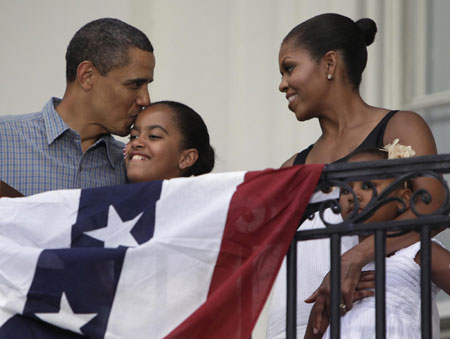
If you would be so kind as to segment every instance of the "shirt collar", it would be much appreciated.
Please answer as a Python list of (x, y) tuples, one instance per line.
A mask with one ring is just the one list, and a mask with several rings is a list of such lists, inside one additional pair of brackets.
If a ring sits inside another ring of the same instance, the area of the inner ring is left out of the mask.
[(104, 144), (106, 149), (107, 156), (111, 166), (116, 169), (117, 164), (122, 165), (123, 161), (123, 153), (120, 151), (118, 152), (113, 149), (116, 148), (123, 149), (124, 145), (120, 142), (115, 139), (112, 135), (104, 135), (98, 139), (90, 148), (98, 147), (102, 144)]
[[(56, 139), (70, 128), (64, 121), (58, 113), (55, 108), (62, 100), (58, 98), (54, 97), (47, 102), (42, 111), (48, 142), (48, 145), (52, 144)], [(123, 148), (123, 144), (118, 141), (111, 135), (104, 135), (98, 139), (90, 148), (101, 147), (101, 143), (105, 145), (108, 161), (113, 168), (116, 168), (117, 164), (121, 164), (122, 160), (122, 153), (114, 150), (115, 147)]]
[(66, 124), (58, 113), (55, 108), (61, 101), (61, 99), (53, 97), (47, 102), (42, 111), (47, 137), (48, 145), (52, 144), (55, 139), (57, 138), (67, 130), (71, 128)]

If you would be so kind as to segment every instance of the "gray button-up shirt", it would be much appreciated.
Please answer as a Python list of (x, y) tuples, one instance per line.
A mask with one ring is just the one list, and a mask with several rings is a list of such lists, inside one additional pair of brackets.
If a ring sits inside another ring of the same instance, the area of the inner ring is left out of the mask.
[(127, 183), (122, 151), (124, 145), (109, 135), (103, 136), (83, 154), (80, 137), (77, 132), (69, 128), (56, 111), (55, 107), (61, 99), (51, 98), (40, 112), (21, 115), (0, 116), (0, 179), (7, 183), (25, 195), (30, 195), (49, 190), (77, 188), (89, 188)]

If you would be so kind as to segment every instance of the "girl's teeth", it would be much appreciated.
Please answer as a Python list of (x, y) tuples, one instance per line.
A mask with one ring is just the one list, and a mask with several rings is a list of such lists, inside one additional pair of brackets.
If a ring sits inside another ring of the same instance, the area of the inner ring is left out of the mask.
[(133, 155), (131, 159), (132, 160), (147, 160), (148, 158), (141, 155)]

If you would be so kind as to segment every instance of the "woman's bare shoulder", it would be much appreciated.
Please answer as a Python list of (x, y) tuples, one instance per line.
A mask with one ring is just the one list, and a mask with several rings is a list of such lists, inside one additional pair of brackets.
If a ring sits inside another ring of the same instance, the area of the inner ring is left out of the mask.
[(412, 111), (408, 111), (400, 110), (391, 118), (391, 121), (405, 122), (406, 121), (410, 122), (423, 123), (427, 124), (420, 114), (417, 113)]
[(417, 155), (436, 154), (436, 147), (434, 138), (428, 125), (424, 119), (417, 113), (410, 111), (399, 111), (391, 118), (386, 128), (384, 139), (385, 144), (390, 143), (396, 138), (400, 139), (400, 143), (406, 145), (411, 145), (415, 150)]
[(421, 115), (415, 112), (411, 111), (399, 111), (394, 115), (393, 115), (389, 122), (388, 127), (393, 128), (400, 128), (405, 129), (405, 123), (409, 128), (409, 126), (417, 128), (425, 129), (429, 130), (428, 125), (424, 119)]
[(294, 154), (293, 156), (284, 162), (281, 166), (281, 168), (288, 167), (292, 166), (294, 163), (295, 157), (296, 159), (297, 154)]

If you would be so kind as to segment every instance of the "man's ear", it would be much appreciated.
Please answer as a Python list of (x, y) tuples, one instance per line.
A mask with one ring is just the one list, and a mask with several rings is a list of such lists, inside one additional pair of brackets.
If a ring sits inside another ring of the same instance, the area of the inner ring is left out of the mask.
[(180, 158), (179, 165), (180, 170), (184, 170), (190, 167), (197, 161), (198, 157), (198, 150), (193, 148), (191, 149), (187, 149), (182, 151), (182, 154)]
[(326, 68), (326, 76), (328, 80), (331, 80), (335, 78), (337, 74), (337, 69), (339, 60), (339, 56), (337, 52), (333, 50), (326, 52), (322, 59)]
[(77, 68), (77, 80), (80, 85), (82, 89), (87, 91), (91, 89), (93, 84), (94, 72), (98, 72), (92, 62), (87, 60), (80, 63)]

